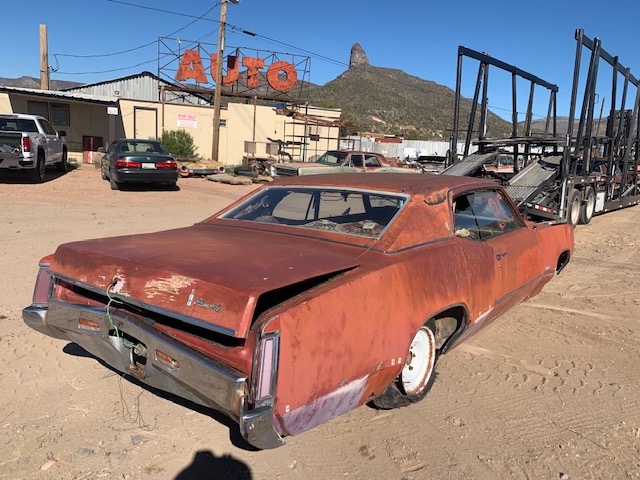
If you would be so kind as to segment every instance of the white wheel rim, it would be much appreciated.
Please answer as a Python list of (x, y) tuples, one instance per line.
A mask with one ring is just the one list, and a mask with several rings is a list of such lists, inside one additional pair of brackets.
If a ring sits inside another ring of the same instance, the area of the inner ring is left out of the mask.
[(423, 327), (418, 331), (411, 344), (401, 375), (403, 388), (406, 394), (411, 395), (419, 394), (426, 386), (433, 372), (435, 361), (435, 338), (433, 333), (430, 329)]

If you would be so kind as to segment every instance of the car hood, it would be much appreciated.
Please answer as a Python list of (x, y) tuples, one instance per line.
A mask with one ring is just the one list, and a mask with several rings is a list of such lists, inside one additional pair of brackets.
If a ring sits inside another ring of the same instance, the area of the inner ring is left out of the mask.
[(108, 291), (124, 303), (131, 302), (184, 320), (206, 328), (240, 338), (246, 338), (252, 322), (261, 312), (357, 266), (355, 255), (362, 253), (346, 247), (327, 248), (327, 243), (312, 239), (254, 230), (209, 224), (155, 233), (91, 240), (60, 245), (49, 268), (55, 274), (101, 291)]

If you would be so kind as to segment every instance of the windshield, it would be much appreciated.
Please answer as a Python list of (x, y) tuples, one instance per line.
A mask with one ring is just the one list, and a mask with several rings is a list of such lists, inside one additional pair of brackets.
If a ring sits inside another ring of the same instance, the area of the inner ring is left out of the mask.
[(275, 187), (262, 190), (235, 208), (224, 214), (222, 218), (264, 223), (284, 225), (301, 228), (333, 232), (369, 238), (379, 238), (398, 213), (407, 199), (403, 196), (397, 196), (375, 192), (329, 188), (311, 187), (307, 188), (301, 187), (292, 188)]
[(319, 157), (316, 161), (317, 163), (334, 166), (338, 166), (342, 164), (345, 160), (347, 156), (347, 152), (332, 151), (328, 151)]

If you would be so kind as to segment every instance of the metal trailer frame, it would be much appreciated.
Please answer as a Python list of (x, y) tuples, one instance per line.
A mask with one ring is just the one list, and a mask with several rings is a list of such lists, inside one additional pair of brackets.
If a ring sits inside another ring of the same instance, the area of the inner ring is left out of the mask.
[[(615, 58), (603, 49), (598, 38), (592, 40), (579, 28), (574, 35), (577, 43), (567, 134), (561, 135), (557, 132), (556, 86), (516, 67), (479, 52), (459, 46), (454, 113), (454, 127), (451, 141), (449, 161), (452, 165), (443, 173), (448, 174), (477, 176), (483, 160), (503, 149), (514, 151), (514, 176), (505, 182), (505, 187), (526, 217), (535, 221), (568, 222), (572, 224), (589, 223), (593, 215), (640, 203), (640, 188), (638, 184), (639, 130), (640, 82)], [(488, 105), (487, 88), (490, 66), (512, 73), (512, 133), (509, 138), (487, 139), (487, 119)], [(465, 55), (480, 62), (471, 112), (468, 123), (463, 160), (456, 164), (458, 156), (456, 149), (459, 132), (462, 71), (462, 61)], [(594, 133), (597, 81), (601, 60), (612, 66), (611, 95), (611, 108), (604, 135), (599, 135), (600, 119)], [(534, 88), (537, 84), (549, 90), (549, 106), (544, 132), (540, 135), (533, 135), (531, 124)], [(530, 81), (530, 89), (523, 136), (518, 135), (516, 91), (517, 77)], [(581, 77), (582, 51), (585, 47), (592, 52), (584, 81), (584, 89), (577, 129), (574, 124)], [(481, 108), (477, 139), (472, 140), (477, 107)], [(636, 87), (635, 101), (631, 107), (627, 106), (629, 85)], [(471, 141), (480, 146), (476, 154), (468, 155)], [(520, 172), (517, 158), (523, 154), (525, 162)], [(623, 77), (622, 95), (619, 94), (618, 82)], [(534, 161), (533, 147), (537, 147)]]

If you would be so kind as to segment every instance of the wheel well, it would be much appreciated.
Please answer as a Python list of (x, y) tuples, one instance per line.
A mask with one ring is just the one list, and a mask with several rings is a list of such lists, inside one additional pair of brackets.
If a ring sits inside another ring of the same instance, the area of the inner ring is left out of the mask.
[(43, 148), (38, 148), (37, 155), (38, 157), (43, 156), (41, 157), (46, 158), (45, 156), (45, 152)]
[(464, 331), (468, 322), (468, 316), (466, 310), (463, 306), (456, 306), (441, 312), (433, 318), (435, 329), (436, 344), (440, 354), (445, 353), (457, 336)]
[(557, 263), (556, 270), (556, 274), (560, 273), (565, 266), (569, 263), (570, 258), (570, 254), (568, 250), (564, 250), (560, 255)]

